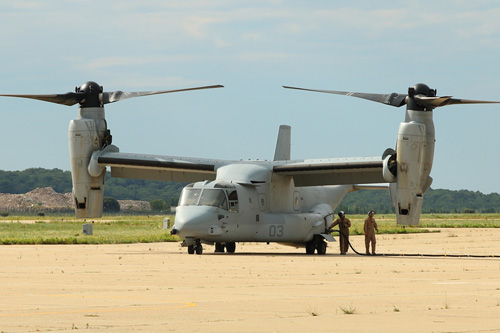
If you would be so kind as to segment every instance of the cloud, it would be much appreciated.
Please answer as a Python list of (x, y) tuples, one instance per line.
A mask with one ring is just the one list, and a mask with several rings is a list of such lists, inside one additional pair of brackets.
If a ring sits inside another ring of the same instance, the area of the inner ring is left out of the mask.
[(208, 34), (209, 25), (220, 22), (215, 18), (211, 17), (195, 16), (190, 17), (185, 17), (183, 24), (185, 31), (187, 31), (189, 35), (198, 38), (206, 38)]

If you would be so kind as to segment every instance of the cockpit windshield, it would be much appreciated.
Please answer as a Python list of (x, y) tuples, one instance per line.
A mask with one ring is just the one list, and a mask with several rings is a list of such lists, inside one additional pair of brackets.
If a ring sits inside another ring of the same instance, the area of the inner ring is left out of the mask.
[(191, 206), (189, 205), (210, 206), (217, 207), (226, 210), (228, 210), (227, 198), (224, 189), (204, 189), (185, 187), (182, 192), (179, 203), (180, 206)]
[(202, 205), (218, 207), (227, 210), (227, 200), (225, 192), (221, 189), (204, 189), (201, 196), (199, 203), (199, 205)]
[(193, 188), (185, 187), (182, 191), (179, 203), (180, 206), (184, 206), (197, 205), (200, 196), (201, 190), (202, 189), (197, 189)]

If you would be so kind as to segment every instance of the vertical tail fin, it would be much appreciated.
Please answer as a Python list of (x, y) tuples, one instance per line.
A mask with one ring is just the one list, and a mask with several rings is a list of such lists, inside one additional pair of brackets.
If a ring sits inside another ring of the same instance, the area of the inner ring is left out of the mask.
[(274, 161), (286, 160), (290, 160), (291, 142), (291, 127), (287, 125), (280, 125), (279, 130), (274, 157)]

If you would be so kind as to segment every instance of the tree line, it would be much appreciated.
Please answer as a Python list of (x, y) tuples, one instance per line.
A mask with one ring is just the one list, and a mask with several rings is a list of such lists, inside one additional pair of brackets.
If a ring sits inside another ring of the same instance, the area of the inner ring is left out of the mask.
[[(478, 191), (460, 190), (432, 189), (431, 187), (425, 194), (422, 209), (422, 213), (496, 213), (500, 212), (500, 194), (496, 193), (484, 194)], [(393, 213), (394, 209), (391, 204), (390, 195), (388, 190), (360, 190), (360, 191), (349, 193), (339, 205), (338, 210), (343, 210), (352, 214), (366, 214), (368, 210), (373, 210), (379, 213)]]
[[(133, 200), (150, 201), (161, 200), (165, 202), (168, 207), (172, 206), (176, 206), (181, 191), (185, 184), (181, 183), (142, 180), (119, 178), (111, 178), (110, 172), (107, 172), (104, 190), (105, 196), (118, 200)], [(67, 193), (72, 191), (72, 187), (71, 172), (58, 169), (31, 168), (21, 171), (0, 171), (0, 193), (23, 194), (38, 188), (51, 187), (58, 193)]]
[[(461, 190), (455, 191), (443, 189), (430, 189), (425, 193), (422, 213), (500, 213), (500, 194), (496, 193), (486, 194), (477, 191)], [(177, 205), (181, 189), (187, 184), (183, 183), (117, 178), (112, 178), (108, 171), (105, 183), (105, 196), (119, 200), (143, 200), (164, 207)], [(20, 194), (28, 192), (36, 188), (51, 187), (57, 192), (66, 193), (72, 191), (71, 172), (58, 169), (31, 168), (23, 171), (0, 171), (0, 193)], [(393, 213), (394, 209), (391, 204), (389, 190), (361, 190), (348, 194), (336, 210), (343, 210), (351, 214), (364, 214), (369, 210), (374, 210), (378, 213)]]

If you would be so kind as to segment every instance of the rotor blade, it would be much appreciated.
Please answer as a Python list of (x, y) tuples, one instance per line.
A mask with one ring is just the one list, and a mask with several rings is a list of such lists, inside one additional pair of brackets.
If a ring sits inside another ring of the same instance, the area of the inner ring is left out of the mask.
[(64, 105), (71, 106), (80, 102), (84, 99), (85, 95), (69, 92), (65, 94), (38, 95), (22, 95), (4, 94), (0, 94), (0, 96), (12, 97), (21, 98), (25, 98), (39, 100)]
[(333, 94), (350, 96), (364, 99), (384, 104), (392, 106), (399, 107), (406, 104), (406, 100), (407, 94), (390, 93), (392, 94), (378, 94), (366, 93), (348, 92), (342, 91), (322, 90), (310, 89), (293, 87), (287, 86), (283, 86), (284, 88), (301, 90)]
[(208, 89), (215, 88), (221, 88), (225, 86), (219, 85), (213, 85), (211, 86), (207, 86), (190, 88), (173, 90), (154, 91), (132, 92), (124, 92), (120, 91), (110, 92), (104, 92), (102, 95), (102, 103), (105, 104), (111, 103), (123, 100), (130, 98), (145, 96), (160, 94), (178, 92), (194, 90)]
[(413, 98), (421, 105), (432, 108), (440, 107), (448, 105), (463, 104), (485, 104), (500, 103), (499, 101), (487, 101), (473, 100), (459, 99), (455, 99), (450, 96), (436, 97), (429, 97), (417, 95)]

